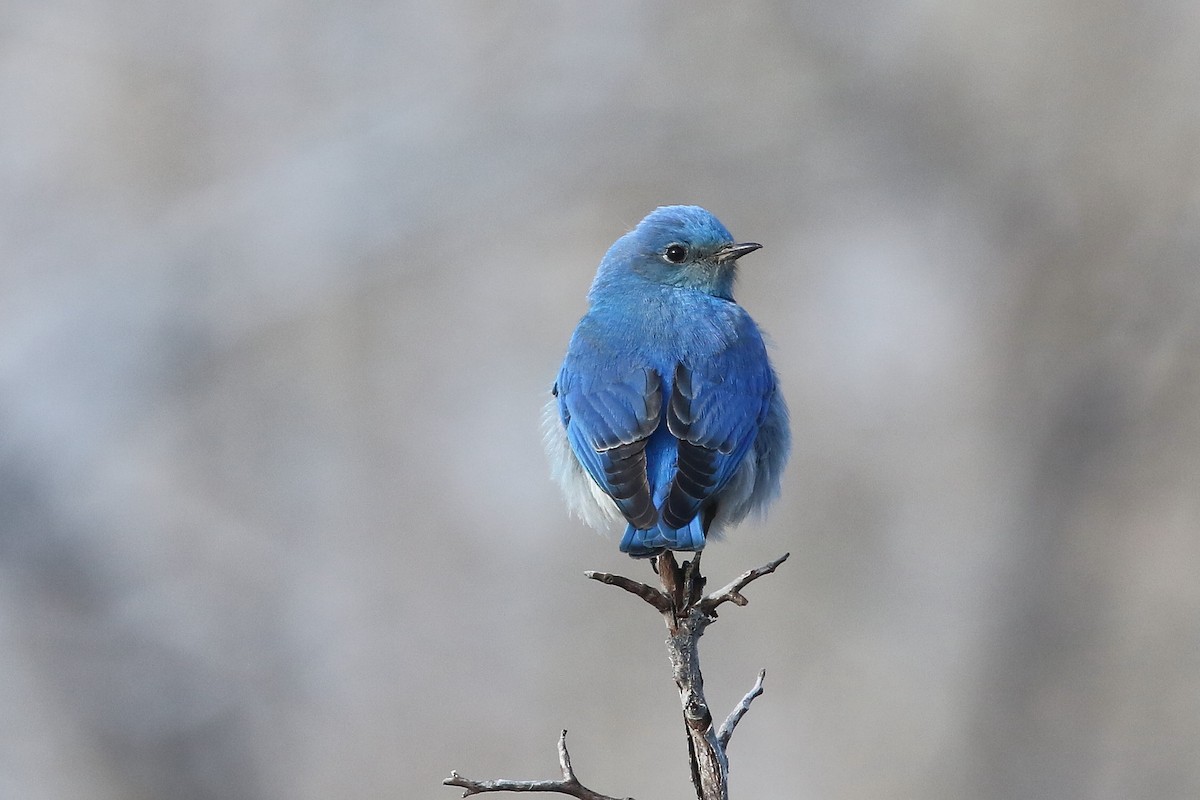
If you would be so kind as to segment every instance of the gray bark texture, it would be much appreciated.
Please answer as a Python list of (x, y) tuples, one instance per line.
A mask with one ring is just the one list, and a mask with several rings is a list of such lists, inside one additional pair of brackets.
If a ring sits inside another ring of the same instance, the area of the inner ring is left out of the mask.
[[(673, 677), (679, 693), (687, 737), (692, 781), (698, 800), (729, 800), (727, 748), (732, 734), (754, 700), (763, 693), (765, 670), (760, 672), (754, 685), (718, 728), (715, 724), (705, 697), (699, 653), (699, 640), (708, 626), (717, 619), (717, 608), (728, 601), (743, 607), (748, 601), (741, 592), (749, 583), (772, 572), (788, 558), (786, 554), (760, 567), (748, 571), (718, 591), (704, 595), (705, 580), (700, 571), (700, 554), (681, 564), (668, 552), (652, 561), (662, 588), (657, 588), (620, 575), (591, 571), (585, 573), (588, 578), (621, 588), (639, 597), (662, 614), (668, 630), (667, 649)], [(562, 780), (526, 781), (502, 779), (478, 781), (464, 778), (454, 771), (442, 783), (464, 788), (464, 797), (487, 792), (537, 792), (565, 794), (585, 800), (616, 800), (584, 787), (575, 776), (567, 749), (565, 729), (560, 736), (558, 748)]]

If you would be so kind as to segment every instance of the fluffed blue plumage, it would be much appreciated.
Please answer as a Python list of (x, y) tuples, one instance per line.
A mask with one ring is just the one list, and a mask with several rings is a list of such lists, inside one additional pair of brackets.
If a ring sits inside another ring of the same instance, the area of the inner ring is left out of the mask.
[(635, 557), (649, 557), (667, 550), (698, 551), (725, 527), (739, 523), (751, 511), (761, 512), (776, 495), (790, 446), (787, 411), (759, 329), (732, 297), (737, 259), (761, 246), (753, 243), (738, 244), (714, 215), (694, 205), (658, 208), (612, 246), (602, 260), (588, 296), (589, 309), (575, 330), (546, 411), (546, 442), (556, 476), (573, 511), (595, 528), (623, 519), (628, 524), (619, 549)]

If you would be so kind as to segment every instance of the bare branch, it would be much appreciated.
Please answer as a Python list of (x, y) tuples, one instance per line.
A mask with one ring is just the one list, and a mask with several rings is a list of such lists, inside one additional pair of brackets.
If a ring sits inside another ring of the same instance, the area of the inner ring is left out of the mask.
[(558, 753), (562, 776), (562, 780), (522, 781), (502, 779), (483, 781), (477, 781), (465, 778), (454, 771), (442, 784), (464, 788), (463, 798), (487, 792), (533, 792), (565, 794), (584, 800), (633, 800), (633, 798), (615, 798), (595, 792), (582, 785), (574, 774), (566, 744), (567, 730), (562, 730), (558, 743)]
[(665, 593), (646, 584), (632, 580), (623, 576), (589, 570), (584, 573), (587, 578), (610, 585), (616, 586), (640, 597), (661, 613), (668, 613), (671, 609), (671, 601)]
[(715, 616), (715, 611), (717, 607), (726, 602), (732, 602), (736, 605), (743, 606), (749, 602), (740, 592), (751, 582), (775, 571), (777, 567), (789, 558), (790, 552), (785, 554), (763, 566), (747, 571), (725, 587), (704, 597), (699, 604), (699, 608), (707, 614)]
[(672, 614), (666, 615), (670, 637), (667, 642), (669, 656), (683, 707), (685, 725), (689, 738), (689, 754), (693, 782), (699, 800), (728, 800), (726, 746), (734, 728), (748, 709), (750, 702), (762, 692), (763, 673), (752, 690), (719, 729), (715, 729), (711, 715), (704, 699), (703, 682), (699, 661), (698, 643), (705, 630), (717, 617), (716, 608), (726, 601), (745, 606), (748, 600), (739, 592), (751, 582), (772, 572), (790, 556), (786, 554), (766, 565), (747, 571), (721, 590), (706, 596), (701, 595), (704, 579), (699, 570), (698, 558), (679, 567), (672, 558), (664, 558), (658, 566), (664, 594), (672, 599)]
[(717, 740), (723, 749), (727, 747), (734, 730), (742, 718), (748, 711), (753, 700), (763, 694), (763, 684), (767, 670), (763, 669), (759, 673), (755, 683), (751, 690), (747, 693), (722, 724), (717, 734)]
[[(700, 572), (700, 553), (680, 564), (668, 550), (651, 562), (661, 582), (661, 589), (623, 576), (597, 571), (585, 571), (586, 578), (621, 588), (641, 598), (663, 615), (668, 631), (667, 649), (683, 711), (693, 783), (699, 800), (728, 800), (728, 763), (726, 748), (735, 728), (747, 712), (753, 700), (762, 694), (765, 671), (760, 672), (754, 686), (717, 729), (705, 699), (699, 660), (698, 642), (708, 625), (717, 619), (716, 609), (726, 601), (745, 606), (748, 601), (740, 592), (751, 582), (772, 572), (790, 556), (786, 553), (773, 561), (744, 573), (719, 591), (704, 596), (705, 579)], [(467, 779), (454, 772), (442, 783), (463, 788), (465, 797), (486, 792), (535, 792), (564, 794), (583, 800), (618, 800), (583, 787), (573, 772), (564, 729), (558, 743), (559, 760), (562, 776), (560, 780), (522, 781), (502, 779), (483, 781)]]

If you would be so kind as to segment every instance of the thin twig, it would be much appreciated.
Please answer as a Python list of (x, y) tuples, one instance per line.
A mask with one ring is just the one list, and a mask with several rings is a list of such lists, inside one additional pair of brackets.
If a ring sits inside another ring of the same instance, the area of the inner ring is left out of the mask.
[(616, 586), (640, 597), (646, 602), (662, 613), (668, 613), (671, 609), (671, 601), (665, 593), (651, 586), (623, 576), (608, 573), (588, 570), (584, 573), (587, 578), (610, 585)]
[(715, 611), (717, 607), (726, 602), (731, 602), (739, 606), (744, 606), (749, 602), (740, 592), (751, 582), (763, 576), (774, 572), (777, 567), (789, 558), (790, 552), (762, 566), (747, 571), (725, 587), (704, 597), (698, 604), (700, 609), (706, 613), (715, 616)]
[(450, 777), (444, 780), (443, 784), (464, 788), (463, 797), (489, 792), (535, 792), (564, 794), (584, 800), (634, 800), (630, 798), (615, 798), (595, 792), (582, 785), (574, 774), (566, 744), (567, 730), (562, 730), (558, 743), (558, 754), (562, 776), (562, 780), (523, 781), (500, 779), (485, 781), (476, 781), (462, 777), (456, 771), (452, 771)]
[(786, 554), (762, 566), (747, 571), (719, 591), (706, 595), (702, 594), (705, 580), (699, 569), (699, 553), (690, 561), (679, 564), (669, 550), (652, 562), (661, 583), (661, 590), (622, 576), (591, 571), (585, 573), (588, 578), (619, 587), (640, 597), (664, 615), (669, 633), (667, 645), (673, 673), (679, 691), (689, 743), (689, 757), (693, 782), (699, 800), (728, 800), (726, 747), (735, 727), (748, 710), (751, 702), (762, 693), (762, 683), (766, 673), (761, 673), (754, 686), (720, 727), (716, 728), (704, 697), (703, 680), (699, 662), (698, 642), (708, 625), (717, 619), (716, 609), (727, 601), (743, 607), (748, 601), (740, 592), (751, 582), (772, 572), (788, 558)]
[(560, 734), (557, 747), (561, 771), (564, 781), (578, 783), (577, 779), (574, 773), (566, 743), (566, 736), (567, 730), (563, 729)]
[[(749, 583), (772, 572), (790, 556), (786, 554), (767, 564), (747, 571), (719, 591), (702, 595), (705, 580), (699, 569), (699, 554), (680, 565), (669, 550), (652, 563), (662, 585), (661, 589), (623, 576), (597, 571), (584, 572), (587, 578), (618, 587), (639, 597), (663, 614), (669, 632), (668, 653), (683, 708), (693, 782), (699, 800), (728, 800), (726, 748), (736, 726), (747, 712), (753, 700), (762, 694), (765, 671), (761, 672), (754, 686), (718, 729), (714, 730), (713, 720), (705, 700), (699, 660), (698, 643), (707, 626), (717, 619), (716, 609), (727, 601), (743, 607), (749, 601), (740, 593)], [(562, 780), (520, 781), (503, 779), (479, 781), (464, 778), (454, 771), (443, 783), (464, 788), (464, 797), (487, 792), (536, 792), (566, 794), (582, 800), (618, 800), (583, 787), (574, 774), (566, 744), (565, 729), (559, 739), (559, 758)]]
[(718, 741), (722, 748), (727, 748), (730, 739), (738, 723), (748, 711), (753, 700), (763, 694), (763, 684), (767, 670), (763, 669), (759, 673), (756, 681), (753, 687), (733, 710), (719, 728), (717, 735)]

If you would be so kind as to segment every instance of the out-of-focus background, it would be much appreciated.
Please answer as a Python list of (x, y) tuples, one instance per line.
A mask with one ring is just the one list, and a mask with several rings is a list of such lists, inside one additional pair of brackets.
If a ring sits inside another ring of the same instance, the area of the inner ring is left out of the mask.
[(771, 335), (797, 441), (782, 497), (768, 520), (747, 523), (704, 557), (713, 582), (790, 550), (792, 559), (711, 629), (702, 646), (710, 702), (724, 715), (766, 667), (766, 689), (731, 744), (733, 795), (743, 798), (1194, 798), (1200, 795), (1200, 12), (1193, 0), (1040, 0), (679, 3), (127, 2), (7, 2), (0, 30), (0, 794), (24, 800), (454, 798), (440, 783), (452, 768), (472, 777), (553, 778), (557, 731), (567, 727), (579, 776), (599, 792), (643, 798), (689, 798), (685, 745), (658, 617), (640, 601), (583, 579), (585, 568), (651, 575), (565, 513), (541, 453), (539, 414), (598, 260), (609, 244), (659, 203), (705, 204), (739, 237), (767, 245), (744, 262), (738, 296)]

